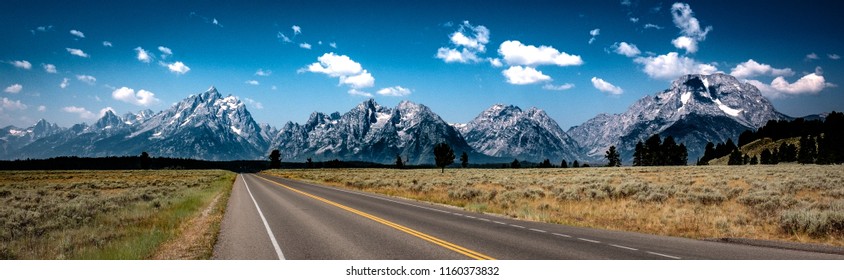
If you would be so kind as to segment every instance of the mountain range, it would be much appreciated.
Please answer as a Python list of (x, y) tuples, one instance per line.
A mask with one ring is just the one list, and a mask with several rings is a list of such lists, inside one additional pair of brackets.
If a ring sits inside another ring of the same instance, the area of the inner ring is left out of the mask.
[(768, 100), (752, 85), (725, 74), (686, 75), (674, 81), (669, 89), (640, 99), (625, 112), (618, 114), (601, 114), (580, 125), (565, 131), (540, 108), (522, 109), (513, 105), (495, 104), (466, 124), (449, 124), (424, 105), (404, 100), (393, 108), (381, 106), (370, 98), (343, 114), (314, 112), (304, 124), (289, 122), (278, 128), (256, 122), (241, 101), (232, 95), (224, 96), (215, 88), (188, 97), (166, 110), (157, 113), (147, 110), (120, 116), (109, 110), (92, 125), (81, 123), (65, 129), (41, 119), (30, 128), (0, 127), (0, 159), (46, 158), (61, 156), (95, 157), (137, 155), (145, 151), (155, 156), (216, 160), (264, 160), (272, 149), (279, 149), (285, 161), (323, 160), (366, 161), (391, 164), (399, 155), (407, 164), (428, 164), (433, 162), (432, 148), (436, 143), (447, 142), (458, 156), (465, 151), (473, 163), (506, 162), (516, 159), (537, 162), (547, 159), (557, 162), (562, 159), (601, 163), (605, 151), (611, 146), (618, 147), (624, 161), (629, 163), (635, 143), (654, 134), (670, 135), (688, 147), (690, 161), (699, 157), (706, 142), (722, 142), (729, 138), (735, 139), (743, 130), (759, 128), (769, 120), (790, 119), (785, 115), (777, 112)]

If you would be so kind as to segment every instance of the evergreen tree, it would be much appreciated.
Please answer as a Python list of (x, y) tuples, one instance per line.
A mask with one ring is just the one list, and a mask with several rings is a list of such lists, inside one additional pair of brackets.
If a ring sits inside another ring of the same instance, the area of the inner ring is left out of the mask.
[(686, 146), (682, 143), (681, 143), (678, 148), (678, 153), (679, 155), (678, 160), (675, 165), (687, 165), (688, 159), (688, 152)]
[(633, 165), (636, 166), (641, 166), (645, 165), (643, 163), (644, 145), (642, 141), (638, 141), (635, 147), (635, 149), (633, 157)]
[(755, 156), (750, 159), (750, 163), (748, 164), (753, 165), (757, 165), (759, 163), (758, 156)]
[(576, 160), (575, 160), (572, 165), (572, 168), (579, 168), (580, 166), (579, 162)]
[(444, 168), (454, 162), (455, 157), (454, 153), (452, 149), (448, 144), (443, 142), (435, 145), (433, 150), (435, 157), (435, 162), (437, 167), (441, 168), (441, 173), (444, 173)]
[(708, 162), (716, 157), (715, 152), (715, 145), (711, 142), (707, 142), (707, 143), (704, 150), (704, 154), (702, 158), (698, 160), (698, 165), (708, 165)]
[(520, 162), (516, 159), (515, 158), (513, 162), (511, 162), (510, 167), (516, 169), (520, 168), (521, 166)]
[(748, 165), (750, 162), (750, 157), (746, 154), (745, 153), (742, 160), (743, 164), (742, 162), (743, 165)]
[(539, 167), (542, 168), (549, 168), (553, 167), (549, 159), (545, 159), (542, 163), (539, 164)]
[(729, 156), (728, 165), (742, 165), (743, 163), (743, 158), (741, 152), (737, 149), (735, 149)]
[(312, 159), (312, 157), (311, 159), (310, 157), (306, 159), (306, 168), (310, 169), (311, 168), (315, 167), (314, 166)]
[(770, 164), (778, 164), (779, 162), (779, 150), (775, 148), (772, 153), (771, 158)]
[(569, 167), (567, 161), (564, 159), (563, 159), (560, 166), (562, 168), (567, 168)]
[(615, 146), (613, 144), (606, 152), (605, 157), (608, 161), (608, 165), (606, 166), (613, 167), (617, 167), (621, 166), (621, 162), (619, 153), (617, 151)]
[(151, 161), (150, 157), (148, 153), (144, 151), (140, 156), (140, 163), (141, 169), (150, 169), (151, 165)]
[(813, 137), (804, 135), (800, 140), (800, 148), (798, 154), (798, 162), (802, 164), (809, 164), (814, 163), (817, 156), (817, 148), (815, 139)]
[(773, 164), (772, 159), (772, 154), (770, 150), (768, 149), (766, 149), (762, 151), (760, 155), (760, 163), (764, 165), (766, 165)]
[(469, 161), (468, 155), (465, 151), (463, 152), (462, 153), (460, 157), (461, 165), (464, 168), (468, 167)]
[(395, 162), (396, 168), (401, 169), (404, 167), (404, 163), (400, 155), (398, 153), (396, 156), (396, 160)]
[(280, 153), (278, 149), (274, 149), (269, 156), (270, 161), (271, 160), (270, 164), (270, 168), (272, 169), (276, 169), (280, 168), (281, 161), (281, 157)]
[(660, 156), (661, 140), (659, 134), (655, 134), (649, 138), (645, 141), (644, 148), (643, 161), (643, 165), (648, 166), (652, 166), (661, 165), (661, 154)]

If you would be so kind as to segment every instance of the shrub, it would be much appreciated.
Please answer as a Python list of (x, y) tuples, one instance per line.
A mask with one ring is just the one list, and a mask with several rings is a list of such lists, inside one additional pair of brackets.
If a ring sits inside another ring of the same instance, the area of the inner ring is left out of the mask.
[(482, 191), (480, 190), (468, 187), (460, 187), (456, 189), (451, 188), (448, 192), (448, 196), (451, 198), (456, 199), (471, 200), (482, 195)]
[(844, 212), (840, 211), (836, 211), (812, 209), (804, 209), (800, 210), (792, 210), (784, 211), (780, 217), (780, 228), (787, 233), (805, 233), (815, 237), (820, 237), (830, 235), (840, 235), (844, 234)]

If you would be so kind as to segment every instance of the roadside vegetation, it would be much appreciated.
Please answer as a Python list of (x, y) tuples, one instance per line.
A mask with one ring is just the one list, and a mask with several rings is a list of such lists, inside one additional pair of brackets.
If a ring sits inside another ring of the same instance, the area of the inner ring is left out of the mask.
[(266, 174), (321, 183), (334, 186), (457, 206), (472, 211), (500, 214), (521, 219), (580, 226), (703, 239), (728, 237), (779, 240), (844, 246), (844, 169), (840, 166), (781, 164), (777, 165), (731, 166), (585, 168), (551, 169), (451, 169), (444, 173), (429, 169), (400, 170), (396, 169), (327, 169), (267, 170)]
[[(210, 257), (235, 174), (227, 171), (215, 170), (191, 171), (162, 170), (157, 171), (0, 171), (0, 259), (140, 259), (157, 258), (202, 259)], [(178, 246), (168, 245), (174, 243), (182, 243)]]

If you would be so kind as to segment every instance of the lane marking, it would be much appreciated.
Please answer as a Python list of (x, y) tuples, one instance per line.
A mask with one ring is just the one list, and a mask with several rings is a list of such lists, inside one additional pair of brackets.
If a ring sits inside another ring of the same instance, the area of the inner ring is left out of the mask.
[(529, 230), (542, 233), (547, 233), (546, 231), (538, 229), (530, 228)]
[(510, 226), (518, 228), (525, 229), (525, 227), (518, 225), (514, 224), (510, 224)]
[(241, 173), (240, 176), (258, 212), (261, 219), (270, 238), (273, 246), (280, 261), (281, 260), (285, 260), (285, 258), (276, 239), (275, 238), (273, 233), (269, 226), (267, 221), (253, 195), (243, 175)]
[(674, 256), (659, 253), (648, 251), (646, 252), (653, 255), (661, 256), (664, 257), (678, 260), (682, 258)]
[(490, 221), (489, 219), (482, 218), (478, 218), (479, 220), (487, 222), (491, 222)]
[(277, 182), (258, 176), (259, 178), (305, 196), (309, 197), (314, 199), (339, 208), (377, 222), (414, 236), (471, 258), (479, 260), (494, 260), (494, 258), (488, 256), (446, 241), (390, 221), (370, 214), (344, 205), (291, 187), (281, 183)]
[(552, 233), (553, 235), (569, 238), (571, 238), (571, 236), (569, 235), (557, 233)]
[(577, 239), (588, 242), (595, 243), (601, 243), (600, 241), (594, 240), (583, 238), (577, 238)]
[(498, 221), (492, 221), (497, 224), (506, 225), (506, 223)]
[(608, 244), (611, 246), (619, 248), (624, 249), (635, 251), (639, 250), (638, 249), (624, 246), (613, 244)]

